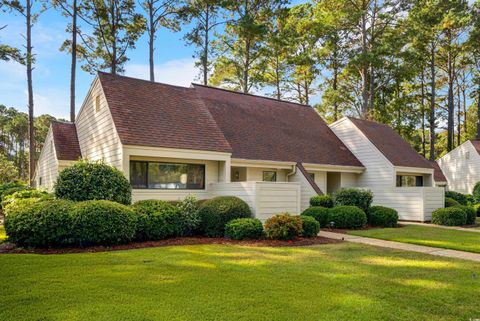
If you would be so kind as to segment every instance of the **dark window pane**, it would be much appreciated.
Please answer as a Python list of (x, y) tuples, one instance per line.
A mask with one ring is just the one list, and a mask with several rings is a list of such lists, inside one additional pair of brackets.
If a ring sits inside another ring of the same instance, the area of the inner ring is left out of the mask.
[(423, 186), (423, 176), (416, 176), (416, 186)]
[(263, 174), (263, 181), (277, 182), (276, 181), (276, 174), (278, 174), (274, 171), (264, 171)]
[(130, 164), (130, 181), (133, 189), (134, 188), (146, 188), (147, 186), (147, 163), (143, 162), (131, 161)]

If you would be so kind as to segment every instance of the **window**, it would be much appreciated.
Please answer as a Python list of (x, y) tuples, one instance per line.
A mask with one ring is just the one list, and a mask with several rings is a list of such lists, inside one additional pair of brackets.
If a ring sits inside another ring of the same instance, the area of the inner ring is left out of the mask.
[(396, 180), (396, 186), (399, 187), (416, 187), (423, 186), (423, 176), (405, 175), (397, 175)]
[(263, 171), (263, 181), (276, 182), (277, 180), (277, 173), (274, 171)]
[(130, 182), (133, 189), (205, 189), (205, 165), (201, 164), (189, 164), (167, 163), (140, 161), (130, 161)]
[(95, 112), (98, 112), (100, 109), (100, 97), (98, 94), (95, 98)]
[(42, 186), (42, 177), (39, 177), (39, 186)]
[(309, 173), (310, 176), (312, 180), (315, 180), (315, 173)]

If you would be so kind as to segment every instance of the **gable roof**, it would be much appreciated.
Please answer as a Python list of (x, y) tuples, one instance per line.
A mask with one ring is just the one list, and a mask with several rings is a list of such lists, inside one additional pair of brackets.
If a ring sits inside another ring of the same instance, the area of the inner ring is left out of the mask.
[(298, 162), (296, 165), (299, 170), (300, 170), (302, 174), (310, 185), (314, 190), (317, 194), (322, 195), (324, 194), (317, 184), (310, 174), (309, 174), (305, 168), (302, 163)]
[(478, 154), (480, 154), (480, 140), (470, 140), (470, 141), (474, 147)]
[(390, 126), (371, 121), (359, 119), (351, 117), (347, 117), (376, 147), (394, 166), (412, 167), (419, 168), (428, 168), (433, 169), (433, 165), (427, 160), (415, 151), (410, 144), (403, 139), (398, 133), (393, 130)]
[(51, 125), (53, 138), (56, 154), (58, 160), (70, 160), (75, 161), (81, 158), (81, 154), (75, 123), (56, 121), (52, 121)]
[(193, 86), (198, 96), (202, 99), (232, 148), (232, 157), (241, 159), (268, 160), (331, 165), (355, 166), (364, 167), (361, 163), (347, 148), (326, 124), (312, 107), (270, 98), (241, 93), (195, 84)]
[(206, 107), (198, 97), (193, 89), (163, 84), (100, 72), (98, 75), (116, 128), (121, 141), (124, 145), (133, 145), (174, 148), (226, 152), (231, 152), (231, 148)]
[(434, 178), (435, 182), (439, 183), (440, 182), (447, 182), (447, 180), (444, 174), (439, 165), (436, 161), (430, 161), (430, 162), (434, 168)]

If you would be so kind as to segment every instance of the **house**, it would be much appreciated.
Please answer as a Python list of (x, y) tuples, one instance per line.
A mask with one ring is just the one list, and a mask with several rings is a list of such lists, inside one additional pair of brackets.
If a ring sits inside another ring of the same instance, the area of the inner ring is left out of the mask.
[(350, 117), (346, 117), (330, 125), (332, 130), (366, 168), (365, 172), (357, 177), (356, 186), (370, 189), (374, 194), (373, 204), (395, 208), (398, 212), (400, 220), (427, 221), (431, 220), (431, 214), (434, 210), (444, 206), (444, 192), (442, 188), (436, 187), (435, 174), (435, 168), (431, 163), (421, 156), (398, 134), (389, 126), (366, 120), (362, 120)]
[(442, 157), (437, 161), (448, 182), (447, 187), (448, 190), (454, 191), (462, 193), (471, 194), (476, 183), (480, 181), (480, 140), (469, 140), (459, 146)]
[[(35, 178), (38, 186), (51, 190), (59, 172), (63, 167), (80, 158), (103, 161), (121, 170), (129, 180), (133, 188), (132, 197), (134, 201), (148, 199), (177, 200), (194, 193), (200, 200), (220, 195), (236, 195), (247, 202), (256, 216), (262, 219), (281, 212), (298, 213), (309, 206), (310, 197), (317, 194), (334, 192), (340, 188), (362, 186), (374, 189), (376, 181), (368, 181), (371, 185), (365, 185), (364, 175), (371, 171), (348, 145), (343, 142), (310, 106), (195, 84), (188, 88), (168, 85), (100, 72), (93, 82), (74, 123), (53, 123), (40, 158)], [(425, 169), (425, 182), (433, 185), (433, 167)], [(419, 196), (426, 196), (421, 188), (417, 188)]]

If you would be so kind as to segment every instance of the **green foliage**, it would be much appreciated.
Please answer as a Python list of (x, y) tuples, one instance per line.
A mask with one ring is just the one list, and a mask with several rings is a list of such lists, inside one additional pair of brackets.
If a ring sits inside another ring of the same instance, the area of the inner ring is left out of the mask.
[(454, 207), (459, 208), (463, 210), (466, 214), (466, 220), (465, 224), (468, 225), (472, 225), (476, 223), (476, 221), (477, 213), (475, 208), (471, 206), (459, 205), (458, 205)]
[(351, 229), (360, 228), (364, 227), (367, 223), (367, 217), (365, 213), (361, 208), (354, 206), (338, 206), (329, 210), (329, 221), (334, 223), (334, 227), (338, 228), (342, 228)]
[(66, 245), (71, 243), (72, 239), (72, 225), (73, 223), (71, 214), (73, 203), (69, 201), (61, 200), (47, 200), (49, 201), (37, 202), (27, 206), (17, 207), (9, 211), (5, 219), (5, 229), (10, 241), (18, 245), (22, 246), (45, 247)]
[(452, 199), (456, 201), (461, 205), (468, 205), (469, 201), (469, 199), (468, 195), (452, 191), (446, 191), (445, 193), (445, 197), (448, 198)]
[(472, 194), (473, 198), (474, 198), (475, 202), (480, 203), (480, 182), (477, 182), (474, 187)]
[(450, 207), (462, 205), (460, 203), (455, 200), (451, 198), (445, 197), (445, 207)]
[(467, 213), (462, 209), (457, 206), (453, 206), (455, 207), (450, 207), (442, 209), (436, 209), (432, 214), (432, 223), (435, 224), (449, 226), (461, 226), (466, 224), (467, 218)]
[(367, 214), (373, 200), (373, 196), (372, 191), (353, 188), (344, 188), (337, 191), (334, 195), (334, 200), (335, 206), (355, 206), (361, 209)]
[(3, 198), (16, 192), (24, 190), (29, 188), (24, 184), (19, 182), (14, 182), (12, 183), (0, 184), (0, 202), (3, 202)]
[(317, 236), (320, 231), (320, 225), (318, 221), (314, 218), (310, 216), (306, 216), (302, 215), (300, 217), (302, 221), (302, 231), (301, 236), (306, 237), (308, 238)]
[(477, 215), (477, 217), (480, 217), (480, 204), (477, 204), (473, 205), (473, 207), (476, 211)]
[(284, 213), (273, 216), (266, 220), (264, 228), (265, 232), (267, 238), (272, 239), (287, 240), (291, 240), (301, 235), (303, 230), (302, 227), (303, 224), (300, 216), (293, 216), (287, 213)]
[(80, 246), (97, 245), (111, 245), (127, 243), (135, 237), (137, 218), (133, 210), (127, 206), (117, 203), (105, 200), (91, 200), (82, 202), (75, 204), (72, 211), (73, 229), (73, 243)]
[(138, 218), (136, 232), (136, 238), (139, 240), (160, 240), (180, 234), (182, 230), (179, 211), (176, 207), (165, 201), (157, 200), (142, 200), (133, 204), (132, 207)]
[(303, 216), (310, 216), (314, 218), (319, 222), (321, 228), (322, 227), (327, 227), (329, 223), (329, 209), (325, 207), (317, 206), (313, 206), (304, 210), (301, 214)]
[[(5, 156), (1, 155), (0, 156), (0, 184), (4, 184), (16, 180), (18, 177), (18, 170), (13, 161), (8, 160)], [(0, 43), (0, 61), (1, 59), (1, 47), (2, 45)]]
[(310, 206), (315, 207), (319, 207), (332, 208), (334, 204), (332, 197), (329, 195), (316, 195), (310, 198)]
[(36, 199), (37, 201), (48, 200), (53, 199), (53, 195), (45, 191), (34, 189), (28, 189), (24, 190), (18, 191), (10, 195), (5, 196), (1, 204), (4, 209), (8, 206), (13, 204), (19, 201), (19, 200), (28, 199)]
[(394, 209), (386, 207), (380, 206), (371, 206), (369, 213), (369, 222), (372, 226), (389, 227), (396, 227), (398, 222), (398, 212)]
[(198, 229), (200, 222), (198, 199), (194, 196), (190, 195), (186, 197), (176, 205), (178, 209), (179, 220), (181, 227), (178, 233), (181, 236), (186, 236), (191, 235)]
[(225, 236), (234, 240), (253, 239), (260, 239), (263, 235), (263, 226), (260, 220), (253, 218), (238, 218), (230, 221), (226, 224), (225, 231)]
[(131, 188), (130, 184), (121, 171), (112, 166), (97, 162), (91, 162), (83, 160), (65, 169), (60, 173), (54, 188), (56, 198), (78, 201), (93, 200), (108, 200), (127, 205), (131, 204)]
[(199, 209), (199, 214), (201, 222), (199, 227), (201, 232), (205, 235), (211, 237), (223, 237), (225, 233), (225, 225), (230, 221), (237, 218), (247, 218), (252, 216), (252, 214), (248, 204), (239, 198), (231, 196), (220, 196), (208, 200), (202, 203)]

